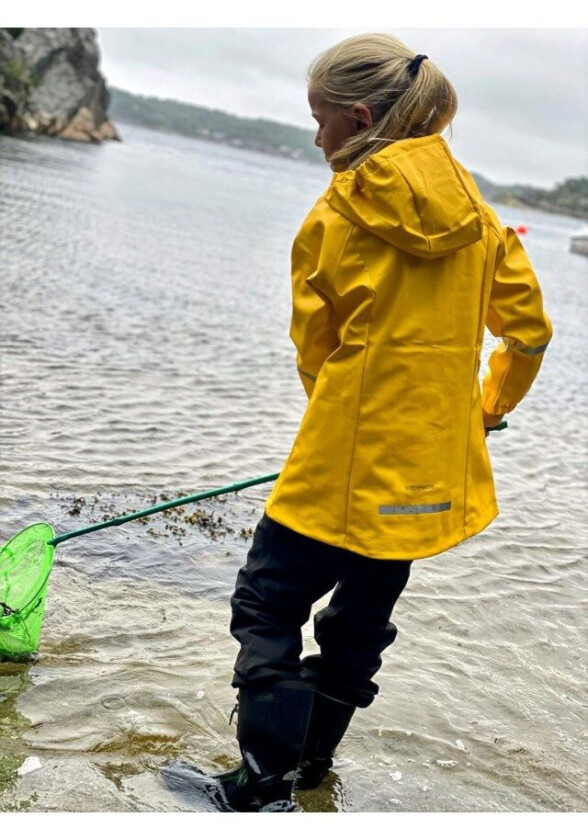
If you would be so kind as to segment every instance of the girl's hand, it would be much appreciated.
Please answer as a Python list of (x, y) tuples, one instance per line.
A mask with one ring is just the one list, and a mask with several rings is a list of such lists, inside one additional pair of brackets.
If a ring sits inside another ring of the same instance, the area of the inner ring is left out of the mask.
[(483, 422), (485, 430), (485, 437), (488, 437), (489, 432), (487, 430), (494, 427), (499, 425), (502, 421), (505, 415), (495, 415), (489, 414), (483, 411)]

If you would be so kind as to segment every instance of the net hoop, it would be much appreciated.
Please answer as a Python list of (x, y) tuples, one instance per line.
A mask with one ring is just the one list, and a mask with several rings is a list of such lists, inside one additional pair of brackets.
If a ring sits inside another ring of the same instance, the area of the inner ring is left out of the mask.
[(0, 548), (0, 658), (18, 659), (37, 652), (44, 612), (47, 589), (54, 558), (54, 547), (50, 542), (55, 536), (52, 526), (46, 523), (35, 523), (22, 530)]

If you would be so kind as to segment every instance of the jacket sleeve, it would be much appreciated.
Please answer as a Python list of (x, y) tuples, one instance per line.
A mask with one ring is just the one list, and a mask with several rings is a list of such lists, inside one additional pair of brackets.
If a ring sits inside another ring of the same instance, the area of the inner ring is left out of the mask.
[(502, 245), (499, 250), (497, 266), (493, 279), (486, 319), (486, 325), (493, 335), (503, 339), (490, 356), (489, 369), (483, 381), (482, 396), (482, 408), (489, 414), (501, 415), (512, 411), (529, 390), (541, 366), (543, 355), (552, 336), (551, 322), (544, 311), (541, 291), (529, 260), (515, 232), (509, 228), (504, 228)]
[(331, 302), (309, 283), (308, 279), (301, 277), (293, 281), (293, 305), (290, 335), (297, 351), (297, 369), (308, 398), (311, 397), (318, 374), (325, 360), (339, 345), (338, 335), (333, 323)]

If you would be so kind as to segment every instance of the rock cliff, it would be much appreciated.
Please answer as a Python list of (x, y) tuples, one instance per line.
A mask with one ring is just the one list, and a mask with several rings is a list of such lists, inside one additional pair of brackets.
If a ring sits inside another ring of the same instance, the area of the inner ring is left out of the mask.
[(95, 30), (85, 28), (25, 28), (21, 29), (0, 29), (0, 130), (13, 134), (31, 132), (85, 142), (98, 142), (109, 139), (120, 140), (119, 134), (108, 118), (109, 95), (104, 78), (99, 70), (100, 56)]

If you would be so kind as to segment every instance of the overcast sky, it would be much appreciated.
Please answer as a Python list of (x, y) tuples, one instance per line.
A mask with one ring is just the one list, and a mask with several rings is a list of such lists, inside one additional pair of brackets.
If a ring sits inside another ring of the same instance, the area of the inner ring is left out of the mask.
[[(587, 173), (587, 131), (588, 29), (399, 28), (384, 30), (401, 38), (413, 50), (427, 54), (455, 85), (460, 100), (451, 142), (455, 155), (467, 166), (500, 183), (517, 182), (551, 186), (560, 179)], [(347, 36), (375, 29), (309, 29), (285, 28), (196, 28), (170, 29), (98, 28), (103, 70), (109, 84), (134, 92), (176, 99), (251, 117), (263, 117), (312, 129), (313, 125), (306, 99), (306, 73), (309, 63), (319, 52)]]
[[(176, 99), (245, 116), (273, 119), (315, 130), (306, 101), (306, 70), (316, 54), (351, 34), (384, 31), (400, 37), (412, 50), (427, 54), (450, 79), (458, 92), (459, 108), (453, 127), (452, 149), (461, 162), (499, 183), (518, 182), (550, 187), (565, 178), (587, 173), (588, 99), (585, 93), (588, 76), (588, 4), (572, 0), (543, 4), (521, 0), (497, 0), (484, 4), (464, 4), (462, 0), (421, 0), (417, 3), (394, 3), (384, 0), (355, 4), (303, 0), (282, 4), (265, 0), (225, 1), (216, 4), (168, 0), (159, 4), (122, 3), (118, 0), (29, 0), (24, 4), (12, 4), (3, 10), (4, 26), (89, 26), (97, 29), (102, 53), (102, 69), (110, 84), (138, 93)], [(331, 28), (334, 18), (344, 28)]]

